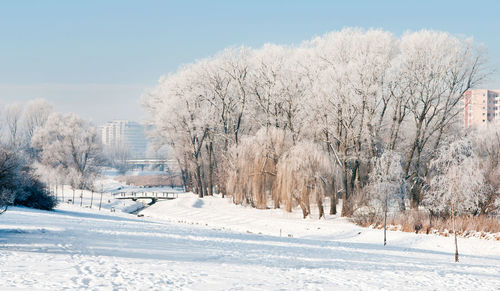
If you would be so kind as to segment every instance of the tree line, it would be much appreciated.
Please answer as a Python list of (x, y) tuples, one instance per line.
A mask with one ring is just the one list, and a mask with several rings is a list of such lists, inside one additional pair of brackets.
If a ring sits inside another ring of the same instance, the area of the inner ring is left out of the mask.
[(159, 145), (168, 145), (172, 156), (178, 161), (186, 189), (203, 197), (217, 192), (231, 197), (234, 203), (250, 205), (257, 208), (282, 207), (289, 211), (299, 206), (305, 217), (311, 213), (311, 204), (316, 203), (321, 217), (324, 213), (324, 197), (330, 197), (330, 214), (337, 214), (337, 198), (341, 198), (343, 216), (375, 211), (380, 217), (389, 207), (403, 211), (424, 207), (436, 216), (448, 216), (459, 212), (474, 215), (496, 211), (498, 191), (498, 129), (492, 128), (487, 133), (463, 129), (463, 96), (466, 91), (477, 86), (489, 73), (483, 48), (472, 40), (453, 36), (448, 33), (425, 30), (407, 33), (398, 38), (383, 30), (345, 29), (320, 36), (296, 46), (265, 45), (259, 49), (240, 47), (226, 49), (212, 57), (182, 66), (176, 72), (160, 78), (158, 85), (142, 95), (143, 104), (155, 128), (152, 134)]

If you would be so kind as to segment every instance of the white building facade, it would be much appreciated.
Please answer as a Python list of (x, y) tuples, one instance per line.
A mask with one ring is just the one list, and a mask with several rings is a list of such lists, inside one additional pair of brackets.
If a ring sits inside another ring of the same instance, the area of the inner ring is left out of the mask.
[(118, 148), (119, 147), (127, 149), (131, 158), (145, 158), (146, 156), (148, 141), (145, 135), (145, 127), (142, 125), (136, 122), (125, 120), (115, 120), (100, 126), (102, 144), (105, 146)]

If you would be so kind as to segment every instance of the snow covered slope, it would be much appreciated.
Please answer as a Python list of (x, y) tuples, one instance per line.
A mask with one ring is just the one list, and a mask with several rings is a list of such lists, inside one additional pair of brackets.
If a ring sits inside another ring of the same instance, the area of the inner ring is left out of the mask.
[[(217, 197), (207, 197), (200, 199), (195, 195), (187, 193), (177, 199), (168, 201), (161, 201), (139, 212), (148, 218), (159, 219), (172, 222), (199, 225), (217, 229), (276, 236), (301, 238), (359, 243), (383, 244), (383, 230), (369, 229), (357, 226), (340, 217), (327, 215), (325, 219), (318, 220), (317, 209), (311, 206), (313, 214), (309, 217), (303, 220), (300, 208), (291, 213), (287, 213), (281, 209), (273, 209), (261, 210), (232, 204), (230, 200)], [(434, 235), (407, 233), (396, 231), (388, 231), (388, 244), (409, 248), (414, 247), (445, 252), (454, 253), (454, 246), (453, 237), (445, 237)], [(459, 238), (460, 253), (474, 255), (482, 254), (486, 256), (492, 254), (500, 257), (500, 242), (475, 238)], [(455, 258), (451, 255), (451, 259)]]
[[(112, 289), (145, 290), (193, 289), (198, 290), (239, 289), (252, 290), (275, 289), (414, 289), (462, 289), (491, 290), (500, 287), (500, 242), (464, 238), (459, 242), (464, 254), (458, 264), (453, 262), (452, 243), (449, 238), (394, 232), (389, 232), (389, 246), (382, 246), (380, 230), (362, 229), (341, 219), (330, 218), (322, 221), (296, 218), (296, 214), (248, 209), (233, 205), (222, 199), (210, 197), (200, 200), (189, 193), (176, 200), (159, 203), (143, 212), (148, 216), (157, 216), (162, 218), (145, 217), (141, 218), (123, 213), (84, 208), (74, 205), (63, 204), (55, 211), (49, 212), (20, 208), (12, 208), (0, 217), (0, 279), (3, 288), (19, 288), (47, 290), (73, 289), (108, 290)], [(191, 224), (169, 222), (165, 219), (180, 220)], [(282, 238), (278, 228), (282, 229)]]

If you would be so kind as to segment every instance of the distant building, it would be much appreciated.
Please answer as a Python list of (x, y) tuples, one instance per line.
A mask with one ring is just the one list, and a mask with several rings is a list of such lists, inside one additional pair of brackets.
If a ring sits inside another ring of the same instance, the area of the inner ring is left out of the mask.
[(500, 99), (500, 90), (475, 89), (473, 90), (469, 90), (465, 93), (464, 108), (464, 124), (465, 128), (474, 127), (484, 127), (492, 123), (496, 119), (500, 119), (499, 101)]
[(145, 158), (148, 144), (148, 141), (145, 135), (145, 127), (142, 125), (136, 122), (125, 120), (115, 120), (100, 126), (102, 145), (110, 147), (123, 148), (127, 149), (130, 155), (130, 158)]

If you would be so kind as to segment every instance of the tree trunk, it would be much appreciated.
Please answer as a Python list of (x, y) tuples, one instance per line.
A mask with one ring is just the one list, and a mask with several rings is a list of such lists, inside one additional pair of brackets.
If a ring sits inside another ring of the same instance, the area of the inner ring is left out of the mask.
[(337, 197), (336, 192), (337, 194), (336, 187), (337, 189), (334, 179), (332, 179), (332, 193), (330, 201), (330, 215), (334, 215), (337, 214), (336, 203), (337, 205)]
[(196, 166), (196, 172), (197, 178), (196, 176), (198, 187), (198, 196), (199, 198), (203, 198), (202, 186), (201, 173), (201, 167), (198, 163)]
[(420, 203), (420, 199), (421, 189), (419, 180), (416, 180), (410, 192), (410, 208), (413, 209), (418, 210), (419, 205)]
[(299, 206), (300, 206), (303, 213), (303, 217), (304, 219), (306, 218), (308, 214), (306, 206), (300, 199), (299, 201)]
[(354, 191), (355, 188), (357, 191), (356, 182), (356, 178), (357, 180), (359, 173), (358, 175), (359, 165), (360, 165), (359, 160), (356, 159), (354, 166), (352, 170), (352, 172), (350, 182), (350, 186), (351, 192), (355, 192)]
[(220, 185), (220, 181), (218, 182), (220, 186), (219, 185), (220, 189), (219, 190), (221, 194), (222, 198), (225, 198), (226, 193), (226, 189), (225, 185)]
[(202, 180), (201, 178), (202, 184), (202, 193), (203, 197), (208, 196), (207, 189), (207, 183), (206, 178), (204, 173), (205, 173), (204, 169), (200, 170), (202, 171)]
[(103, 192), (101, 189), (100, 197), (99, 210), (101, 210), (102, 202)]
[(453, 205), (452, 206), (452, 214), (453, 230), (454, 234), (455, 252), (455, 262), (459, 262), (458, 244), (457, 241), (457, 234), (455, 220), (455, 213)]
[(92, 190), (91, 193), (91, 197), (90, 208), (92, 208), (93, 200), (94, 190)]
[(346, 168), (344, 171), (344, 175), (343, 179), (344, 189), (342, 197), (342, 211), (341, 216), (343, 217), (350, 216), (350, 209), (348, 199), (349, 201), (349, 191), (348, 186), (349, 188), (348, 176), (348, 172)]
[(197, 191), (193, 191), (195, 187), (194, 186), (193, 181), (192, 172), (190, 171), (186, 168), (187, 183), (186, 186), (186, 192), (195, 192)]
[(384, 247), (386, 244), (386, 237), (387, 221), (388, 202), (387, 191), (386, 191), (385, 195), (385, 199), (384, 216)]
[(214, 163), (213, 150), (213, 146), (212, 142), (210, 142), (209, 147), (209, 184), (208, 195), (213, 196), (213, 187), (214, 189), (213, 183), (213, 179)]
[(323, 202), (320, 198), (318, 201), (319, 217), (320, 220), (323, 216), (324, 218), (324, 211)]

